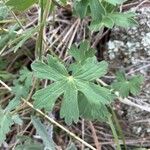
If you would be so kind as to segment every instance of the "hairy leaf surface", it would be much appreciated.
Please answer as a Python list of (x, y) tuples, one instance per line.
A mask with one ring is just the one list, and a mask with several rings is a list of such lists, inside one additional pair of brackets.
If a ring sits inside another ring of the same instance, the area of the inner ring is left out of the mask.
[[(97, 119), (106, 117), (108, 113), (105, 105), (111, 103), (114, 97), (109, 90), (93, 83), (94, 80), (102, 76), (107, 73), (108, 64), (105, 61), (99, 62), (96, 59), (94, 55), (92, 58), (93, 52), (88, 55), (86, 53), (89, 48), (89, 44), (86, 42), (80, 45), (79, 49), (72, 49), (71, 53), (77, 62), (83, 61), (82, 64), (78, 63), (76, 65), (76, 70), (71, 76), (67, 71), (64, 65), (57, 60), (51, 56), (47, 56), (47, 63), (39, 61), (37, 61), (32, 64), (32, 68), (36, 76), (45, 79), (49, 79), (55, 82), (49, 85), (45, 88), (38, 91), (33, 95), (34, 103), (35, 108), (43, 108), (47, 110), (52, 110), (57, 99), (61, 94), (63, 97), (60, 110), (60, 117), (65, 118), (65, 122), (70, 125), (73, 122), (77, 123), (78, 119), (81, 114), (81, 107), (79, 106), (81, 103), (86, 104), (87, 108), (92, 108), (89, 113), (89, 118), (93, 119)], [(79, 92), (83, 93), (87, 97), (84, 101), (80, 99)], [(80, 47), (84, 51), (82, 52), (79, 51)], [(83, 53), (82, 58), (79, 54)], [(97, 109), (94, 109), (94, 106), (97, 106)], [(100, 108), (105, 107), (104, 110)], [(102, 110), (104, 112), (98, 113)], [(85, 117), (87, 115), (81, 115)], [(104, 116), (105, 112), (106, 110), (106, 114)]]

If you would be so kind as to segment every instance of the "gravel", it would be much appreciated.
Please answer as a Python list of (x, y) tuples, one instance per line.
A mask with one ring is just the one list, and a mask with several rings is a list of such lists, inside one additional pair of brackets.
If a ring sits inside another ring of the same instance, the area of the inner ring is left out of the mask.
[(150, 57), (150, 8), (146, 7), (143, 7), (135, 11), (135, 8), (132, 8), (131, 11), (136, 13), (137, 15), (135, 19), (138, 21), (139, 25), (137, 26), (126, 29), (124, 29), (116, 27), (112, 30), (110, 41), (107, 44), (107, 49), (108, 49), (107, 53), (108, 59), (110, 59), (112, 61), (121, 58), (121, 60), (123, 60), (125, 65), (129, 65), (134, 64), (140, 59), (140, 60), (144, 60), (146, 57)]

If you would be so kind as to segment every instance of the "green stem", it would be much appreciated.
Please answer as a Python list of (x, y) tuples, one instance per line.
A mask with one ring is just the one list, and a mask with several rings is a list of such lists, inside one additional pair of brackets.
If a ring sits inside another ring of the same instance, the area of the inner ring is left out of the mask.
[(44, 5), (43, 0), (40, 0), (39, 2), (41, 9), (40, 15), (39, 26), (40, 27), (38, 37), (36, 44), (36, 50), (37, 54), (36, 55), (40, 60), (42, 59), (43, 51), (43, 38), (44, 30), (46, 22), (46, 19), (48, 15), (50, 7), (51, 7), (51, 2), (52, 4), (51, 0), (47, 0), (45, 7), (44, 9)]
[(111, 116), (109, 116), (108, 119), (108, 124), (109, 124), (112, 131), (113, 137), (114, 135), (114, 140), (117, 147), (116, 146), (117, 150), (121, 150), (120, 144), (119, 143), (119, 139), (117, 133), (113, 124), (113, 122)]
[(41, 9), (40, 12), (39, 25), (40, 27), (37, 40), (36, 43), (36, 49), (35, 47), (36, 54), (36, 58), (37, 56), (40, 60), (42, 58), (42, 54), (43, 40), (43, 32), (44, 26), (42, 25), (43, 17), (43, 10), (44, 12), (43, 6), (44, 8), (43, 4), (43, 0), (39, 0), (39, 4)]
[(118, 128), (119, 136), (121, 137), (124, 147), (125, 150), (127, 150), (125, 139), (124, 135), (118, 120), (114, 110), (110, 107), (110, 110), (112, 114), (112, 117), (115, 123), (117, 130)]

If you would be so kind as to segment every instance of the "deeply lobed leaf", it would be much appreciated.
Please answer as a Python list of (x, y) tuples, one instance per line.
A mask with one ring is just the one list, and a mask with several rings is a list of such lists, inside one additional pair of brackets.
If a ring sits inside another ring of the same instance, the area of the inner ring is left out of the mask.
[[(87, 118), (95, 119), (104, 118), (108, 118), (106, 117), (108, 113), (105, 105), (111, 103), (112, 99), (114, 98), (110, 91), (107, 89), (99, 86), (91, 82), (94, 80), (102, 76), (107, 73), (108, 64), (104, 61), (98, 63), (95, 57), (91, 57), (91, 53), (88, 57), (85, 52), (83, 57), (87, 57), (87, 58), (83, 63), (82, 65), (76, 64), (77, 68), (75, 73), (73, 72), (72, 76), (69, 76), (69, 74), (66, 69), (64, 65), (62, 64), (56, 59), (51, 56), (46, 57), (48, 58), (47, 63), (46, 63), (39, 61), (34, 62), (31, 67), (34, 71), (35, 75), (43, 79), (47, 79), (54, 80), (55, 82), (45, 88), (38, 91), (33, 95), (33, 99), (35, 99), (34, 104), (35, 108), (44, 108), (47, 110), (52, 110), (57, 99), (62, 94), (63, 98), (60, 111), (60, 116), (61, 118), (65, 118), (65, 122), (70, 125), (73, 122), (77, 122), (79, 118), (80, 115), (86, 117), (86, 115), (83, 115), (82, 111), (80, 110), (81, 108), (80, 104), (86, 104), (85, 110), (87, 108), (92, 108), (89, 112), (89, 117), (87, 116)], [(77, 61), (83, 60), (82, 59), (79, 54), (79, 52), (75, 53), (75, 49), (71, 52)], [(86, 50), (89, 46), (89, 44), (85, 42), (85, 45), (81, 45), (80, 48), (82, 48), (86, 53)], [(80, 92), (85, 95), (86, 98), (84, 102), (83, 101), (79, 95), (79, 91)], [(97, 106), (97, 109), (94, 109), (94, 106)], [(104, 109), (101, 108), (104, 107)], [(100, 111), (102, 110), (103, 112)]]

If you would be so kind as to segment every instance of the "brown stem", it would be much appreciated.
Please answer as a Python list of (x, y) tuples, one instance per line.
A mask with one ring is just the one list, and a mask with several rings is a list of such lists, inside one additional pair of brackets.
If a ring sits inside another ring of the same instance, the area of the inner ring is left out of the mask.
[(99, 141), (98, 142), (98, 137), (97, 137), (95, 128), (94, 127), (92, 122), (90, 121), (89, 123), (92, 133), (95, 145), (97, 150), (101, 150), (101, 145)]

